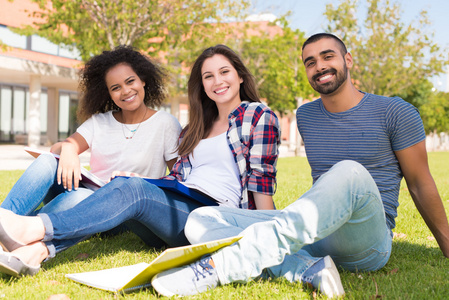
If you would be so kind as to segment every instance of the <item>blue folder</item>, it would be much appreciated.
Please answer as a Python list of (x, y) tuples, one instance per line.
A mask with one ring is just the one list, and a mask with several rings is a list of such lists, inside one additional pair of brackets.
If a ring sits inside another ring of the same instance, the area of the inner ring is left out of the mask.
[(188, 198), (201, 203), (207, 206), (218, 206), (218, 203), (211, 197), (205, 194), (200, 191), (186, 186), (182, 184), (177, 180), (163, 179), (157, 179), (141, 178), (148, 182), (154, 184), (162, 189), (171, 191), (178, 194), (182, 195)]

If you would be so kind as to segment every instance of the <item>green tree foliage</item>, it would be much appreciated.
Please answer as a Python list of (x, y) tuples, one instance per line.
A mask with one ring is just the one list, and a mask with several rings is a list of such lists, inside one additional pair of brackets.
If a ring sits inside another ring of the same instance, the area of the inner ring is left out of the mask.
[(432, 83), (428, 79), (424, 78), (416, 79), (416, 84), (408, 89), (398, 93), (397, 95), (413, 105), (418, 108), (427, 103), (432, 98), (436, 95), (433, 90), (434, 88)]
[(111, 49), (119, 45), (131, 45), (137, 48), (150, 51), (155, 57), (160, 50), (167, 51), (171, 49), (181, 48), (192, 39), (196, 39), (195, 44), (200, 46), (203, 40), (202, 36), (209, 37), (215, 28), (212, 23), (217, 24), (224, 20), (237, 17), (248, 5), (247, 1), (233, 0), (91, 0), (32, 0), (39, 4), (40, 10), (31, 14), (43, 21), (37, 22), (32, 26), (22, 29), (20, 33), (31, 34), (37, 34), (44, 37), (57, 44), (63, 44), (75, 47), (80, 51), (83, 60), (87, 60), (93, 55), (97, 54), (106, 49)]
[[(447, 56), (433, 41), (433, 33), (428, 30), (429, 20), (426, 11), (422, 11), (417, 19), (408, 24), (401, 21), (401, 9), (399, 4), (389, 0), (364, 0), (368, 10), (361, 12), (362, 2), (357, 0), (344, 0), (336, 7), (332, 4), (327, 4), (325, 14), (329, 22), (328, 31), (341, 37), (348, 47), (354, 58), (355, 64), (351, 74), (356, 84), (361, 90), (372, 93), (390, 96), (395, 95), (401, 95), (405, 98), (417, 92), (415, 86), (426, 87), (422, 84), (423, 79), (430, 78), (443, 72), (444, 65), (448, 63)], [(360, 24), (357, 17), (363, 12), (367, 14), (364, 22)]]
[[(32, 0), (39, 4), (40, 10), (31, 14), (39, 19), (34, 25), (18, 30), (23, 34), (38, 34), (57, 44), (62, 44), (74, 47), (79, 51), (83, 60), (87, 60), (92, 56), (106, 49), (111, 49), (118, 45), (131, 45), (139, 49), (146, 50), (151, 56), (158, 57), (162, 50), (172, 77), (169, 86), (171, 96), (185, 92), (187, 79), (188, 68), (196, 57), (204, 48), (220, 43), (227, 44), (240, 53), (251, 70), (255, 74), (262, 97), (267, 99), (270, 106), (281, 113), (297, 108), (297, 97), (306, 97), (313, 93), (306, 81), (300, 58), (300, 47), (304, 39), (303, 32), (290, 30), (285, 20), (280, 20), (283, 35), (270, 36), (261, 31), (259, 35), (254, 35), (258, 30), (256, 23), (239, 26), (245, 22), (223, 22), (228, 20), (238, 21), (242, 19), (250, 1), (246, 0), (121, 0)], [(254, 31), (250, 36), (249, 31)]]
[(8, 46), (5, 44), (0, 40), (0, 51), (7, 51), (8, 50)]
[(435, 132), (449, 132), (449, 93), (439, 92), (434, 94), (434, 96), (429, 98), (429, 101), (428, 101), (420, 107), (421, 116), (422, 116), (426, 133)]
[[(315, 93), (308, 83), (307, 79), (301, 58), (301, 45), (305, 40), (304, 33), (299, 30), (294, 30), (289, 27), (284, 17), (269, 25), (281, 27), (280, 33), (273, 35), (263, 32), (259, 35), (245, 36), (234, 41), (235, 47), (240, 53), (244, 61), (255, 77), (258, 88), (262, 98), (266, 98), (270, 108), (278, 112), (282, 116), (284, 113), (289, 112), (297, 108), (299, 98), (308, 98)], [(252, 26), (249, 22), (248, 26)]]

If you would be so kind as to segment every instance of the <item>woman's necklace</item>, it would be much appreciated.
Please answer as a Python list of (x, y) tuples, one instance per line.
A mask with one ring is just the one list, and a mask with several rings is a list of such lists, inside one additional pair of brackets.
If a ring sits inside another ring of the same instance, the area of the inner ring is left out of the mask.
[[(122, 131), (125, 138), (126, 139), (132, 139), (136, 133), (139, 128), (141, 124), (144, 120), (146, 116), (147, 112), (147, 108), (145, 112), (145, 113), (140, 123), (138, 124), (136, 128), (132, 130), (127, 127), (124, 123), (121, 123), (122, 127)], [(124, 127), (131, 132), (131, 135), (129, 136), (128, 137), (125, 133)]]

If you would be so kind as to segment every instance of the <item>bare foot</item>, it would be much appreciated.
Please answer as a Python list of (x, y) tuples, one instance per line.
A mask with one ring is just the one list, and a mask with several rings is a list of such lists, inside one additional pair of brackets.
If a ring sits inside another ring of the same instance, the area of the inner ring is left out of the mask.
[(8, 238), (16, 242), (16, 243), (26, 245), (43, 239), (45, 234), (45, 228), (41, 218), (37, 216), (37, 217), (22, 216), (14, 214), (14, 213), (8, 210), (0, 208), (0, 224)]
[(11, 252), (13, 254), (19, 258), (23, 262), (33, 267), (38, 267), (44, 259), (48, 257), (49, 253), (48, 249), (44, 243), (39, 241), (40, 242), (35, 242), (19, 248)]

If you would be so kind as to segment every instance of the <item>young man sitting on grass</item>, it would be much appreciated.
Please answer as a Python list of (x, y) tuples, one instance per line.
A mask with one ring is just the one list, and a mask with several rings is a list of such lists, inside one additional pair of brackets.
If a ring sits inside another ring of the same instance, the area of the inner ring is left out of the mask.
[(325, 33), (312, 36), (304, 43), (302, 57), (310, 85), (321, 94), (321, 98), (300, 107), (297, 112), (298, 129), (303, 139), (314, 182), (312, 188), (292, 204), (280, 211), (249, 211), (219, 207), (207, 207), (198, 209), (191, 213), (185, 228), (186, 235), (192, 244), (240, 234), (242, 238), (236, 243), (190, 265), (162, 272), (153, 278), (152, 285), (161, 295), (190, 295), (233, 282), (246, 282), (259, 276), (283, 277), (290, 281), (310, 284), (327, 296), (331, 297), (344, 295), (344, 291), (336, 265), (350, 271), (374, 271), (384, 267), (391, 254), (392, 234), (397, 214), (398, 198), (401, 179), (405, 177), (408, 188), (417, 208), (436, 239), (444, 255), (449, 258), (449, 228), (444, 208), (428, 166), (423, 125), (417, 109), (398, 97), (387, 97), (361, 92), (352, 84), (349, 70), (353, 67), (353, 58), (342, 41), (334, 35)]

